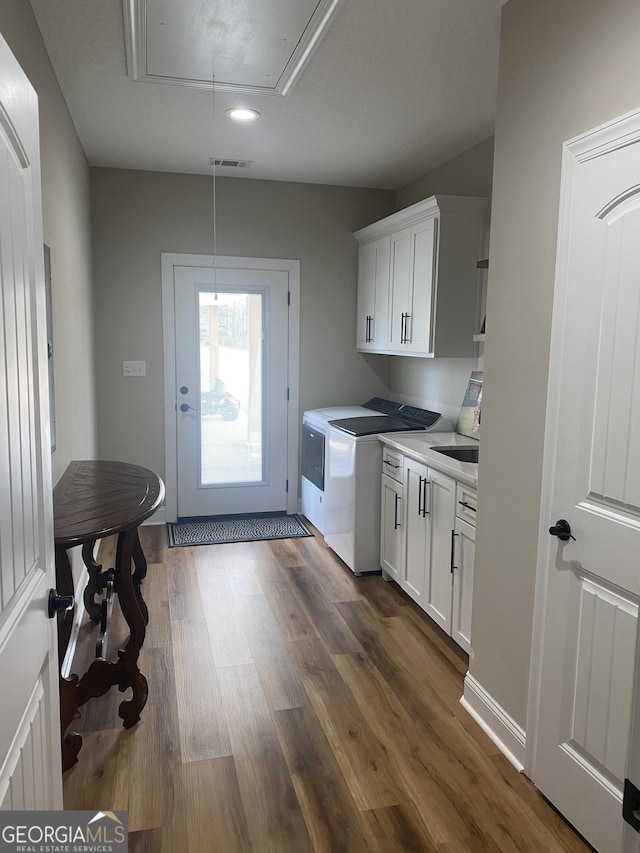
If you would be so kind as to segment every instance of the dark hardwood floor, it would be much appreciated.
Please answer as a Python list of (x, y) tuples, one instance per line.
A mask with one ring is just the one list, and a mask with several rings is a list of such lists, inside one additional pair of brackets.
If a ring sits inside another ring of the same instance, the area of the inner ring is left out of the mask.
[[(150, 567), (142, 588), (151, 616), (139, 666), (149, 681), (149, 700), (137, 727), (122, 730), (116, 709), (123, 696), (116, 689), (85, 706), (79, 728), (85, 741), (76, 766), (64, 775), (65, 809), (128, 809), (131, 853), (261, 853), (438, 851), (444, 853), (585, 851), (589, 849), (522, 775), (517, 773), (459, 704), (467, 659), (396, 587), (377, 576), (355, 578), (318, 537), (255, 543), (167, 549), (165, 527), (144, 527), (140, 536)], [(93, 652), (92, 631), (83, 627), (73, 670), (83, 673)], [(112, 562), (113, 541), (102, 544), (101, 560)], [(113, 644), (125, 640), (122, 620), (114, 625)]]

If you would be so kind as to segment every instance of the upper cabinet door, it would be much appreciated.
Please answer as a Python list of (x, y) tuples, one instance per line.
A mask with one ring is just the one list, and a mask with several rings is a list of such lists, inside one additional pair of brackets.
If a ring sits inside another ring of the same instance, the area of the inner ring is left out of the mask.
[(388, 349), (393, 352), (403, 352), (406, 348), (408, 319), (410, 312), (410, 301), (411, 297), (410, 286), (411, 260), (411, 229), (407, 228), (391, 235), (391, 267), (389, 307)]
[(409, 316), (406, 324), (408, 332), (405, 343), (406, 350), (414, 354), (430, 354), (433, 350), (432, 324), (434, 297), (434, 279), (436, 264), (436, 251), (437, 219), (433, 218), (411, 228), (411, 244), (410, 297)]
[(390, 260), (390, 236), (385, 236), (373, 242), (362, 245), (359, 250), (358, 277), (357, 328), (356, 346), (359, 351), (385, 352), (387, 348), (387, 336)]

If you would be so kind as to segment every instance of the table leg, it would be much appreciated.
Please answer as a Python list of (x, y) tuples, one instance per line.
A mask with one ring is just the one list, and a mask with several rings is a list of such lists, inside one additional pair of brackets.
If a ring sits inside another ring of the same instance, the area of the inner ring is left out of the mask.
[(95, 601), (95, 595), (101, 593), (99, 578), (102, 569), (102, 565), (96, 562), (94, 558), (94, 549), (96, 540), (93, 540), (82, 545), (82, 555), (83, 561), (88, 571), (89, 579), (84, 591), (84, 605), (93, 623), (100, 623), (101, 613), (101, 605)]
[(132, 687), (132, 698), (121, 703), (119, 707), (119, 714), (126, 729), (138, 722), (142, 710), (147, 701), (148, 691), (147, 681), (140, 671), (137, 664), (139, 653), (144, 641), (146, 630), (146, 622), (138, 600), (132, 567), (132, 562), (134, 555), (134, 542), (138, 541), (138, 547), (141, 552), (136, 529), (121, 532), (118, 539), (115, 572), (115, 588), (123, 615), (130, 630), (130, 635), (124, 649), (118, 652), (119, 662), (124, 668), (123, 676), (119, 684), (120, 691)]
[(147, 573), (147, 561), (140, 543), (138, 529), (131, 530), (132, 536), (132, 553), (135, 570), (133, 574), (133, 580), (136, 597), (141, 611), (146, 623), (148, 623), (148, 609), (142, 595), (141, 584)]

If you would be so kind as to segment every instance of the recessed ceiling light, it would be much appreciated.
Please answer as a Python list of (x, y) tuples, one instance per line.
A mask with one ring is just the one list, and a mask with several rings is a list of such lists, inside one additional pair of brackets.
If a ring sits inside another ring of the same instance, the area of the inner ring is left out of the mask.
[(234, 108), (226, 110), (226, 113), (232, 120), (243, 122), (249, 122), (253, 121), (259, 117), (260, 113), (255, 110), (244, 108)]

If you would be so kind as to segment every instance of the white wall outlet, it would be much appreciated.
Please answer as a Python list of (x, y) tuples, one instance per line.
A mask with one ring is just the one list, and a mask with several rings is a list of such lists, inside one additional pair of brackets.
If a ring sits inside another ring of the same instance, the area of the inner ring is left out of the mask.
[(146, 376), (146, 361), (123, 361), (123, 376)]

